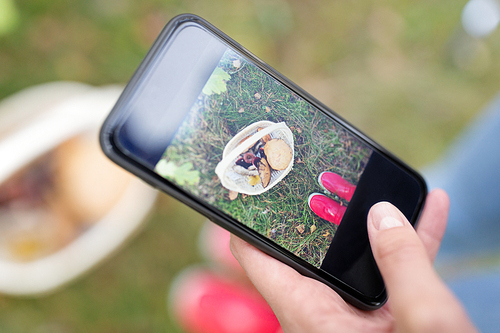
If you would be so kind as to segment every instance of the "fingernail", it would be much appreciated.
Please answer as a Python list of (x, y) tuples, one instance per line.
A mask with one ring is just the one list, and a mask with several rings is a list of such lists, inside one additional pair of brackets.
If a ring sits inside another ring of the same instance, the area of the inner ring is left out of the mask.
[(391, 229), (389, 228), (399, 227), (403, 226), (403, 225), (402, 221), (401, 221), (396, 218), (389, 216), (381, 219), (380, 221), (377, 229), (380, 230)]
[(384, 230), (403, 226), (404, 224), (401, 218), (401, 213), (392, 204), (385, 202), (374, 205), (370, 211), (369, 218), (375, 229), (380, 230)]

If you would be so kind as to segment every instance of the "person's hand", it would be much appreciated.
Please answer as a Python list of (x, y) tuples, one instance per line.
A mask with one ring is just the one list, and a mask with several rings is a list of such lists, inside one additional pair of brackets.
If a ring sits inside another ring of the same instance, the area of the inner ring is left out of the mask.
[(445, 191), (435, 190), (428, 195), (427, 201), (416, 232), (403, 215), (395, 207), (388, 203), (380, 203), (372, 207), (368, 216), (368, 231), (373, 253), (385, 282), (389, 297), (388, 303), (376, 311), (362, 311), (346, 303), (340, 296), (327, 286), (315, 280), (301, 275), (290, 267), (267, 255), (235, 236), (231, 237), (231, 249), (250, 279), (272, 308), (280, 322), (284, 332), (471, 332), (475, 330), (462, 306), (437, 275), (432, 266), (433, 259), (437, 253), (446, 225), (449, 201)]

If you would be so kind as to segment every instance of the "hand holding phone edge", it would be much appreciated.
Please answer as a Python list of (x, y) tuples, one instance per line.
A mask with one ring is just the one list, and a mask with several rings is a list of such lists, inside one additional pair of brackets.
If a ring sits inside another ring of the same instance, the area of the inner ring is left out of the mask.
[(249, 244), (234, 236), (231, 237), (231, 250), (244, 269), (251, 280), (271, 306), (279, 320), (284, 332), (381, 332), (385, 331), (440, 332), (476, 332), (463, 307), (438, 276), (432, 267), (432, 263), (438, 251), (440, 243), (446, 227), (449, 201), (445, 191), (435, 190), (430, 192), (416, 232), (406, 219), (395, 207), (388, 203), (378, 203), (372, 207), (367, 220), (367, 224), (372, 250), (388, 290), (389, 300), (382, 308), (374, 311), (366, 312), (353, 307), (347, 303), (331, 289), (316, 281), (303, 276), (284, 264), (264, 254)]

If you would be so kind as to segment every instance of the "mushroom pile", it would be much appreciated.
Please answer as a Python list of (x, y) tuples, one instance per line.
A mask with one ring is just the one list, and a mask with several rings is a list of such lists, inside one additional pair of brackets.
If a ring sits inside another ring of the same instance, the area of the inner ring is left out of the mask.
[[(282, 139), (273, 139), (267, 134), (246, 151), (241, 154), (236, 161), (233, 170), (240, 175), (247, 177), (248, 183), (252, 186), (260, 184), (265, 188), (269, 185), (272, 171), (280, 171), (286, 169), (291, 161), (293, 156), (292, 150), (288, 144)], [(240, 144), (250, 137), (249, 136), (240, 141)], [(263, 130), (260, 127), (258, 131)]]

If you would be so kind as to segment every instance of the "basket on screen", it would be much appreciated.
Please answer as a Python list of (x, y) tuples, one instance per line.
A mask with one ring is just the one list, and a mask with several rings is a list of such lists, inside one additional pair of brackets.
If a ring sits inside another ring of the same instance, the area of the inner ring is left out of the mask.
[[(257, 195), (266, 192), (281, 181), (291, 170), (293, 166), (294, 146), (293, 134), (289, 128), (284, 122), (276, 123), (269, 121), (258, 121), (246, 127), (237, 134), (227, 143), (223, 152), (223, 157), (216, 167), (215, 171), (221, 182), (224, 187), (230, 190), (249, 195)], [(247, 151), (268, 134), (270, 135), (271, 139), (281, 139), (292, 149), (292, 157), (288, 166), (282, 170), (271, 170), (271, 180), (265, 188), (260, 181), (257, 185), (251, 185), (248, 180), (248, 176), (242, 175), (236, 172), (233, 168), (241, 155)]]

